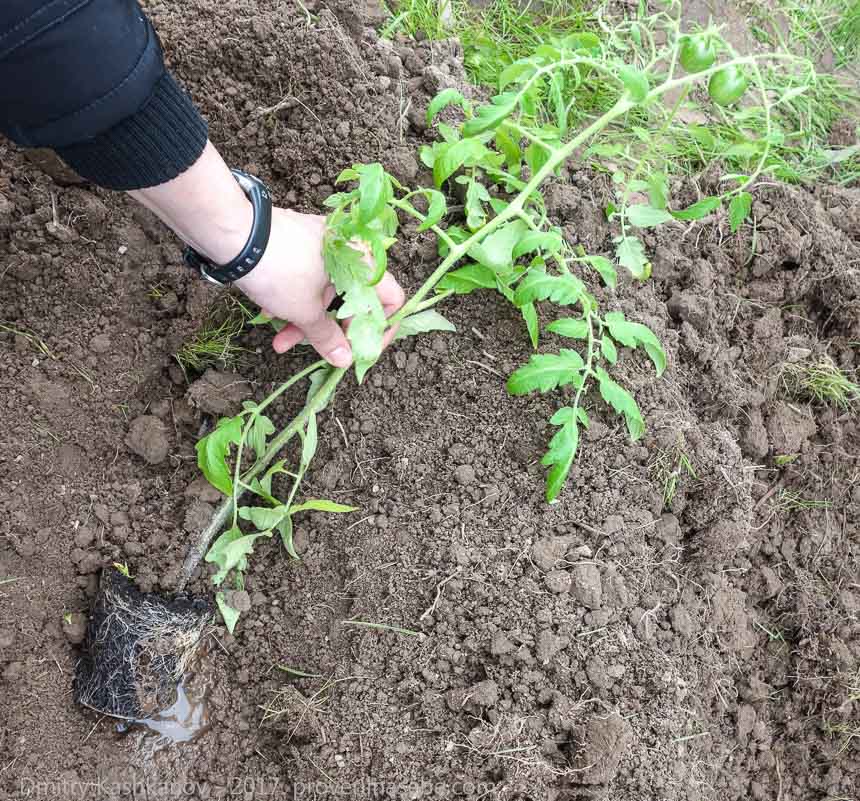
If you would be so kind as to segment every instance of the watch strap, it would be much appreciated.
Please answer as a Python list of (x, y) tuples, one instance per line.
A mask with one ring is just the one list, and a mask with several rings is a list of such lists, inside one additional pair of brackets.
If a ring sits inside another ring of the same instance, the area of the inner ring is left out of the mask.
[(210, 282), (223, 286), (242, 278), (257, 266), (266, 251), (271, 231), (272, 207), (271, 195), (263, 182), (256, 178), (239, 170), (233, 169), (232, 173), (253, 206), (253, 220), (252, 229), (242, 250), (235, 258), (225, 265), (216, 265), (191, 247), (186, 247), (183, 255), (185, 263)]

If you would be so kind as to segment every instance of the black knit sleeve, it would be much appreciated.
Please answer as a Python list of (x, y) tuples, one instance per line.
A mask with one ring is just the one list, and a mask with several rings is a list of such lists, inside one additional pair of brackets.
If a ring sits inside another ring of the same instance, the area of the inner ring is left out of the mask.
[(191, 100), (165, 68), (160, 44), (153, 28), (134, 0), (0, 0), (0, 131), (22, 146), (51, 147), (81, 176), (107, 188), (122, 190), (138, 189), (163, 183), (179, 175), (198, 159), (207, 141), (207, 126)]

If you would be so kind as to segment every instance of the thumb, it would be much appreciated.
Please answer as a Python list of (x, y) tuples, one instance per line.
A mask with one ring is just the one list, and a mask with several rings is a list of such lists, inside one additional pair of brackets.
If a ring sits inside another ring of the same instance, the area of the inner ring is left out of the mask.
[(352, 355), (350, 347), (343, 330), (335, 321), (323, 316), (312, 322), (301, 326), (307, 340), (322, 357), (335, 367), (348, 367), (352, 361)]

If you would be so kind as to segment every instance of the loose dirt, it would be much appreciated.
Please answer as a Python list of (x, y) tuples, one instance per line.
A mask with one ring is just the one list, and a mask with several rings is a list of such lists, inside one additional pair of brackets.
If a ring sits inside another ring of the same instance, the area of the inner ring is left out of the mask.
[[(0, 787), (5, 798), (381, 798), (857, 800), (860, 771), (860, 426), (854, 413), (786, 395), (780, 365), (825, 354), (850, 374), (860, 368), (860, 194), (856, 189), (760, 187), (753, 208), (755, 223), (732, 236), (723, 216), (649, 235), (654, 279), (600, 295), (601, 302), (651, 326), (666, 345), (670, 367), (660, 381), (639, 354), (623, 352), (618, 369), (643, 409), (649, 432), (631, 445), (617, 419), (595, 401), (585, 444), (559, 505), (544, 504), (540, 464), (553, 398), (507, 398), (503, 378), (529, 356), (527, 337), (511, 308), (488, 294), (451, 300), (445, 310), (460, 331), (395, 344), (361, 388), (348, 381), (321, 423), (321, 447), (306, 491), (360, 507), (350, 518), (310, 513), (296, 526), (297, 563), (274, 543), (258, 545), (240, 602), (248, 608), (234, 637), (218, 627), (205, 657), (209, 729), (194, 741), (166, 746), (138, 727), (128, 732), (72, 703), (72, 678), (99, 570), (126, 561), (141, 591), (173, 589), (189, 540), (219, 500), (196, 473), (194, 447), (219, 386), (259, 398), (310, 358), (307, 352), (276, 358), (259, 329), (244, 337), (248, 353), (232, 381), (211, 374), (192, 392), (170, 355), (204, 317), (217, 292), (185, 273), (175, 239), (129, 201), (85, 186), (56, 183), (5, 142), (0, 145), (0, 469), (4, 474), (0, 496)], [(342, 167), (377, 159), (405, 182), (423, 180), (415, 155), (428, 96), (464, 79), (457, 45), (380, 41), (372, 29), (379, 16), (348, 3), (199, 0), (193, 4), (147, 3), (175, 69), (199, 102), (228, 161), (263, 177), (283, 204), (316, 211)], [(573, 241), (605, 253), (611, 233), (601, 212), (609, 187), (575, 165), (550, 191), (551, 212)], [(432, 241), (409, 235), (391, 254), (397, 275), (412, 289), (437, 263)], [(404, 627), (416, 635), (343, 624), (347, 619)], [(791, 498), (825, 502), (826, 508), (792, 508)], [(207, 594), (205, 574), (189, 589)], [(298, 398), (276, 407), (285, 418)]]

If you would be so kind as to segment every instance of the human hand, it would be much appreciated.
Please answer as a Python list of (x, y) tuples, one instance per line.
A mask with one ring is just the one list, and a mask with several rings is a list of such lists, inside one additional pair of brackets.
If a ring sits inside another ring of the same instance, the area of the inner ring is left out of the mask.
[[(322, 252), (326, 218), (273, 207), (270, 239), (263, 260), (247, 275), (234, 283), (270, 317), (286, 320), (288, 324), (274, 337), (273, 346), (276, 352), (283, 353), (306, 339), (323, 358), (336, 367), (348, 367), (352, 361), (352, 353), (345, 332), (348, 322), (342, 327), (327, 315), (327, 309), (336, 292), (325, 271)], [(405, 293), (392, 275), (387, 272), (375, 288), (387, 317), (391, 315), (405, 303)], [(391, 328), (386, 334), (384, 345), (388, 345), (396, 331)]]

